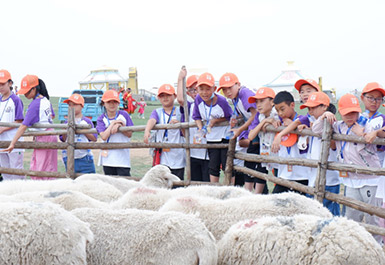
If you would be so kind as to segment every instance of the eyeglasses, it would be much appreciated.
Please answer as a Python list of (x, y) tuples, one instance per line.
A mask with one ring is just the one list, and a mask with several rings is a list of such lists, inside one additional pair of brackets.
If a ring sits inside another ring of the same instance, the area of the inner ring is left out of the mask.
[(197, 93), (197, 90), (195, 89), (187, 89), (187, 92), (192, 93)]
[(368, 101), (372, 103), (374, 102), (378, 103), (382, 103), (384, 101), (383, 97), (381, 98), (376, 98), (364, 95), (366, 96), (363, 97), (367, 98)]

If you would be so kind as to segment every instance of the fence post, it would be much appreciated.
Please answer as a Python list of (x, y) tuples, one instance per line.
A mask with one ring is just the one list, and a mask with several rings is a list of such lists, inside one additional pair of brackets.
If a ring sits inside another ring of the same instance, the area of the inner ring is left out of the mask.
[[(185, 182), (188, 182), (188, 184), (191, 180), (191, 170), (190, 147), (190, 133), (189, 129), (190, 127), (189, 126), (186, 130), (185, 128), (185, 139), (187, 144), (186, 153), (186, 177)], [(184, 112), (185, 122), (189, 122), (190, 113), (189, 112), (187, 99), (186, 88), (186, 77), (184, 77), (183, 80), (183, 88)], [(184, 66), (182, 66), (182, 69), (186, 67)]]
[(224, 185), (230, 185), (231, 183), (231, 178), (233, 177), (234, 163), (235, 153), (235, 149), (237, 140), (236, 138), (234, 139), (230, 139), (228, 148), (226, 164), (225, 169)]
[(67, 173), (73, 180), (75, 177), (75, 171), (74, 167), (75, 159), (74, 154), (75, 148), (74, 143), (75, 145), (75, 113), (74, 108), (70, 107), (68, 109), (67, 140), (67, 145), (68, 143), (67, 150)]
[(330, 123), (325, 119), (324, 120), (324, 129), (322, 134), (321, 147), (321, 155), (318, 163), (317, 172), (317, 176), (315, 182), (315, 199), (321, 203), (323, 203), (323, 200), (325, 196), (326, 177), (327, 169), (328, 158), (329, 156), (330, 146), (332, 134), (332, 128)]

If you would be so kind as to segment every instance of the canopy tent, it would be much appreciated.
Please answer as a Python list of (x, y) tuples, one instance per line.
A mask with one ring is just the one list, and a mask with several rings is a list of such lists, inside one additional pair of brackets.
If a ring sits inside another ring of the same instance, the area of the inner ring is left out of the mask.
[(127, 88), (128, 84), (128, 78), (123, 77), (118, 71), (117, 69), (111, 68), (106, 66), (102, 66), (101, 68), (91, 71), (89, 75), (85, 77), (82, 81), (79, 82), (80, 86), (80, 89), (104, 89), (102, 90), (113, 89), (118, 90), (121, 88)]

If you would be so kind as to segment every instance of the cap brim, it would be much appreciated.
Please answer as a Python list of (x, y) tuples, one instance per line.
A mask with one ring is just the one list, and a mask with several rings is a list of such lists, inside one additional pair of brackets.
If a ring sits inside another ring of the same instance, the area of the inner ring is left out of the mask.
[(301, 86), (305, 84), (307, 84), (316, 89), (318, 93), (320, 90), (320, 88), (316, 87), (312, 84), (306, 80), (302, 79), (301, 79), (297, 81), (294, 86), (296, 89), (296, 90), (300, 91)]
[(255, 96), (252, 96), (248, 98), (248, 102), (251, 103), (255, 103), (257, 99)]
[(175, 95), (175, 93), (171, 91), (163, 91), (159, 93), (158, 92), (158, 96), (162, 94)]
[(309, 102), (311, 103), (306, 103), (301, 105), (300, 108), (301, 109), (303, 109), (309, 107), (316, 107), (320, 105), (321, 105), (321, 103), (313, 102)]
[(201, 85), (206, 85), (212, 87), (216, 85), (214, 84), (213, 84), (206, 82), (199, 82), (201, 83), (197, 83), (197, 87)]
[(286, 135), (281, 139), (287, 138), (286, 139), (281, 141), (281, 145), (285, 146), (286, 147), (290, 147), (294, 145), (297, 141), (298, 140), (298, 136), (299, 135), (290, 133)]
[(23, 95), (27, 93), (27, 92), (31, 90), (31, 88), (27, 88), (29, 89), (22, 89), (18, 90), (17, 94)]
[(347, 108), (339, 109), (339, 111), (341, 115), (345, 115), (352, 112), (357, 112), (361, 113), (362, 112), (361, 108), (357, 107), (350, 107), (352, 108)]
[(115, 101), (119, 103), (120, 103), (120, 100), (118, 99), (106, 99), (102, 100), (104, 102)]
[(63, 101), (63, 103), (67, 103), (67, 104), (72, 100), (69, 99), (67, 99)]

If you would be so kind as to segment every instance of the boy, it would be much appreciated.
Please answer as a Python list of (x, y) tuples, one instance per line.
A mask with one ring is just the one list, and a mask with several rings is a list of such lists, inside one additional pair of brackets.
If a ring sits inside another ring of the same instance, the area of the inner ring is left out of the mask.
[[(184, 118), (179, 108), (174, 106), (174, 101), (176, 96), (174, 87), (169, 84), (164, 84), (158, 88), (158, 98), (162, 105), (162, 108), (158, 108), (152, 111), (152, 112), (146, 126), (144, 136), (144, 142), (147, 143), (150, 136), (151, 129), (157, 124), (173, 124), (183, 122)], [(184, 179), (185, 155), (185, 150), (181, 148), (162, 148), (160, 163), (169, 167), (172, 173), (177, 176), (182, 180)], [(168, 129), (164, 130), (156, 130), (156, 142), (171, 143), (184, 143), (184, 139), (181, 130), (177, 129)]]
[[(271, 141), (273, 140), (274, 134), (272, 133), (265, 133), (261, 131), (265, 124), (269, 123), (271, 124), (275, 122), (274, 117), (276, 113), (273, 108), (274, 107), (273, 100), (275, 96), (275, 92), (270, 88), (264, 87), (258, 89), (255, 95), (249, 97), (248, 101), (251, 103), (256, 103), (257, 108), (258, 112), (249, 127), (248, 139), (252, 142), (258, 135), (260, 141), (258, 154), (265, 155), (269, 155), (270, 151)], [(259, 194), (264, 193), (268, 193), (265, 180), (256, 178), (255, 193)], [(257, 166), (257, 171), (267, 174), (267, 164), (263, 163)]]
[[(210, 181), (209, 172), (209, 164), (208, 149), (196, 149), (192, 148), (190, 151), (190, 158), (191, 172), (191, 181), (203, 181), (208, 182)], [(192, 75), (187, 78), (186, 83), (186, 92), (188, 96), (195, 100), (197, 93), (197, 84), (199, 75)], [(183, 91), (183, 80), (186, 76), (187, 72), (185, 68), (182, 68), (180, 72), (178, 77), (177, 94), (177, 100), (180, 106), (184, 106)], [(189, 118), (189, 122), (193, 122), (192, 114), (194, 107), (194, 102), (189, 102), (187, 102)], [(194, 143), (194, 137), (197, 133), (198, 129), (195, 127), (189, 129), (190, 143)]]
[[(217, 93), (222, 89), (223, 93), (227, 99), (231, 99), (234, 107), (231, 122), (231, 128), (236, 127), (236, 119), (240, 114), (244, 120), (244, 124), (238, 128), (231, 129), (234, 132), (234, 138), (238, 138), (237, 140), (236, 151), (259, 154), (259, 144), (258, 139), (252, 143), (248, 139), (248, 127), (254, 119), (257, 112), (255, 102), (249, 102), (248, 98), (254, 95), (252, 91), (246, 87), (241, 85), (236, 75), (232, 73), (226, 73), (220, 78)], [(254, 183), (261, 180), (257, 178), (252, 178), (245, 174), (236, 174), (238, 186), (240, 184), (239, 177), (244, 177), (245, 188), (251, 191), (253, 189)], [(235, 162), (236, 165), (246, 166), (248, 168), (255, 169), (257, 164), (247, 161), (243, 162), (236, 159)]]
[[(75, 157), (75, 173), (95, 173), (95, 168), (93, 156), (91, 150), (76, 149), (74, 157)], [(67, 103), (70, 107), (74, 108), (75, 114), (75, 124), (90, 124), (93, 129), (94, 127), (92, 122), (89, 118), (82, 116), (82, 110), (84, 106), (84, 98), (79, 94), (74, 93), (67, 99), (62, 102)], [(75, 134), (75, 142), (87, 142), (91, 141), (94, 142), (98, 139), (96, 134)], [(63, 161), (67, 170), (67, 151), (63, 149), (62, 153), (63, 157)], [(67, 138), (67, 135), (60, 135), (60, 140), (65, 142)]]
[[(298, 118), (302, 123), (310, 127), (310, 123), (307, 117), (302, 115), (298, 115), (295, 111), (295, 105), (293, 96), (289, 92), (285, 91), (280, 91), (275, 97), (273, 101), (275, 105), (275, 108), (283, 125), (286, 126), (291, 123)], [(301, 166), (295, 166), (282, 164), (278, 164), (278, 177), (289, 180), (298, 182), (304, 185), (308, 185), (308, 168)], [(296, 144), (297, 140), (297, 134), (289, 134), (288, 139), (284, 139), (281, 143), (282, 144), (278, 150), (278, 156), (281, 157), (302, 158), (306, 158), (307, 150), (299, 150)], [(273, 193), (280, 193), (285, 192), (290, 190), (289, 188), (276, 184)], [(271, 151), (274, 152), (273, 145)]]
[[(320, 88), (316, 81), (309, 79), (300, 79), (294, 84), (295, 88), (299, 91), (300, 101), (306, 103), (309, 97), (312, 93), (320, 91)], [(272, 145), (272, 151), (276, 153), (279, 149), (280, 143), (283, 136), (286, 135), (297, 128), (299, 125), (304, 124), (301, 120), (297, 119), (290, 123), (287, 123), (286, 128), (276, 135)], [(300, 146), (301, 150), (305, 150), (307, 146), (307, 136), (301, 136), (298, 141)], [(306, 124), (314, 121), (315, 119), (308, 114), (305, 117), (308, 119), (303, 118)]]
[[(338, 103), (339, 111), (343, 121), (336, 121), (336, 117), (329, 112), (325, 113), (313, 123), (312, 131), (320, 134), (323, 130), (323, 119), (327, 119), (332, 125), (333, 131), (340, 134), (362, 136), (366, 133), (373, 131), (372, 127), (367, 123), (363, 129), (357, 122), (361, 110), (358, 99), (353, 94), (346, 94), (340, 98)], [(340, 171), (341, 180), (345, 187), (345, 196), (376, 206), (381, 207), (380, 201), (375, 198), (376, 191), (380, 176), (374, 175)], [(376, 153), (376, 145), (340, 141), (336, 141), (339, 161), (343, 163), (364, 166), (371, 168), (379, 168), (380, 164), (379, 159)], [(352, 208), (346, 206), (346, 218), (359, 222), (365, 221), (366, 223), (378, 226), (379, 218)], [(381, 236), (373, 236), (379, 241)]]
[[(210, 73), (204, 73), (199, 76), (197, 84), (198, 90), (198, 94), (195, 99), (194, 103), (193, 118), (198, 126), (198, 131), (206, 134), (207, 143), (227, 143), (230, 141), (225, 139), (225, 136), (230, 129), (230, 126), (213, 126), (216, 124), (230, 119), (232, 112), (231, 108), (226, 99), (222, 96), (214, 93), (216, 88), (214, 78)], [(227, 155), (227, 148), (221, 149), (208, 149), (210, 159), (209, 164), (210, 182), (219, 182), (220, 167), (222, 166), (222, 170), (225, 170)], [(207, 121), (203, 124), (202, 120)]]
[[(329, 96), (322, 92), (313, 92), (310, 96), (306, 103), (300, 106), (300, 109), (308, 108), (310, 115), (316, 119), (320, 118), (328, 109), (330, 102)], [(334, 170), (327, 170), (326, 177), (326, 185), (325, 190), (334, 193), (339, 194), (340, 188), (339, 172)], [(319, 160), (321, 151), (321, 139), (318, 137), (311, 136), (309, 142), (308, 159)], [(340, 216), (340, 206), (338, 203), (325, 199), (323, 201), (323, 205), (329, 209), (331, 213), (335, 216)], [(309, 186), (314, 188), (317, 174), (317, 168), (310, 168), (309, 181)], [(335, 148), (330, 150), (328, 161), (337, 162), (337, 152)]]

